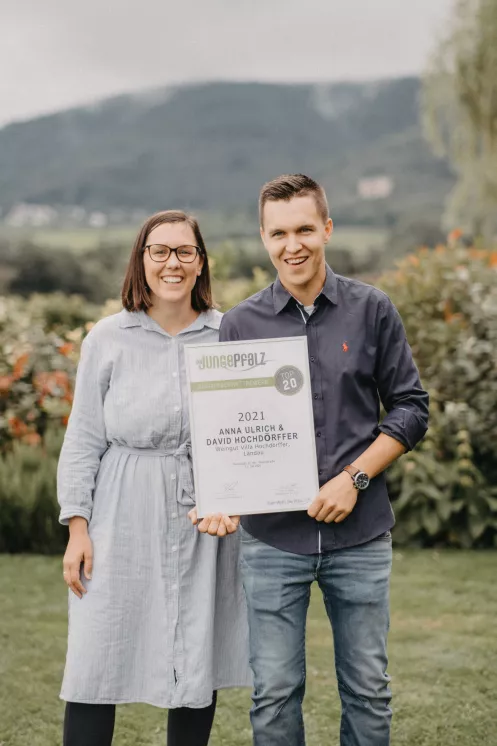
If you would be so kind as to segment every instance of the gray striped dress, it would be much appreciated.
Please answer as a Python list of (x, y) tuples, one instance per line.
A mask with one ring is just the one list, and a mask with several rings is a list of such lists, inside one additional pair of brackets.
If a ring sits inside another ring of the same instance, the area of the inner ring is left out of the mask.
[(73, 407), (59, 461), (58, 490), (62, 524), (74, 515), (87, 518), (94, 549), (93, 580), (83, 581), (89, 592), (81, 600), (69, 592), (69, 628), (68, 649), (61, 698), (68, 701), (90, 703), (146, 702), (164, 708), (188, 707), (199, 708), (210, 705), (213, 689), (252, 685), (248, 662), (248, 636), (245, 603), (238, 570), (239, 535), (221, 539), (199, 534), (186, 515), (194, 504), (183, 343), (217, 342), (221, 314), (214, 310), (200, 314), (195, 323), (173, 338), (145, 313), (123, 312), (99, 321), (84, 340), (77, 377)]

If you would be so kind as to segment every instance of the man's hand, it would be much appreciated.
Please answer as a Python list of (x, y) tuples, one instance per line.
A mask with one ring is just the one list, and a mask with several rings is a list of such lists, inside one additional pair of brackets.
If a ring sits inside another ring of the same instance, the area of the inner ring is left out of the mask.
[(240, 521), (240, 516), (230, 516), (222, 514), (210, 514), (199, 521), (196, 508), (194, 508), (187, 514), (194, 526), (195, 524), (201, 533), (207, 533), (213, 536), (223, 537), (229, 534), (236, 532)]
[(320, 522), (331, 523), (331, 522), (340, 523), (351, 513), (357, 501), (357, 490), (349, 474), (342, 472), (322, 486), (318, 495), (308, 509), (308, 515)]

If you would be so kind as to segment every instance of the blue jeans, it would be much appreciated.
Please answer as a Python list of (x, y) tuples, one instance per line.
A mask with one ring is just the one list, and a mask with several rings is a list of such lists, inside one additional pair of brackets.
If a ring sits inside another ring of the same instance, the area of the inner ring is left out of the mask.
[(250, 632), (250, 660), (254, 678), (253, 703), (251, 717), (255, 746), (306, 746), (302, 710), (306, 678), (305, 655), (305, 626), (312, 582), (316, 580), (321, 589), (334, 636), (336, 673), (342, 706), (340, 746), (387, 746), (389, 741), (391, 714), (386, 645), (389, 622), (389, 583), (392, 553), (390, 533), (362, 545), (317, 555), (299, 555), (280, 550), (263, 543), (241, 529), (242, 547), (242, 575), (248, 605)]

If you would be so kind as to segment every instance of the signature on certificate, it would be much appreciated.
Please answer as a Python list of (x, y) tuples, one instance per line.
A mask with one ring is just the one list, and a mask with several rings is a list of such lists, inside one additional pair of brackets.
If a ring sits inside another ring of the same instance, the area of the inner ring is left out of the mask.
[(298, 487), (297, 483), (293, 482), (291, 483), (287, 483), (280, 486), (275, 492), (276, 495), (281, 496), (285, 496), (292, 497), (297, 495), (298, 491)]

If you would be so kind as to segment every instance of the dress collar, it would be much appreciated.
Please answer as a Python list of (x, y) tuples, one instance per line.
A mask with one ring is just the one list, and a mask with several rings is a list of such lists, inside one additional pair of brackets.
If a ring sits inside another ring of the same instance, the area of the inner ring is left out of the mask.
[[(153, 319), (144, 311), (131, 312), (124, 309), (120, 313), (120, 320), (119, 324), (121, 328), (128, 328), (140, 326), (147, 330), (160, 332), (167, 336), (171, 336)], [(177, 336), (189, 332), (198, 331), (205, 327), (208, 327), (217, 330), (220, 328), (222, 314), (215, 309), (211, 309), (200, 313), (198, 317), (186, 328), (180, 331)]]

